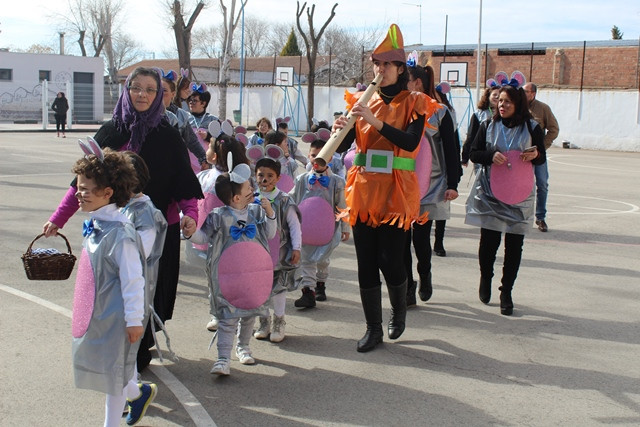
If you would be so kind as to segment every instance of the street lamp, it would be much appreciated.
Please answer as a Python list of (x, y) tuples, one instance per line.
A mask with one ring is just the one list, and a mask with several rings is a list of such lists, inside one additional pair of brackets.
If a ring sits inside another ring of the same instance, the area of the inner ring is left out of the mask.
[(404, 3), (402, 4), (418, 7), (419, 9), (419, 23), (420, 27), (419, 30), (419, 34), (420, 40), (419, 38), (419, 43), (422, 44), (422, 24), (421, 13), (422, 5), (420, 4), (408, 3)]
[(481, 64), (481, 39), (482, 17), (482, 0), (480, 0), (479, 9), (479, 23), (478, 38), (477, 66), (476, 83), (477, 87), (476, 92), (476, 102), (478, 102), (480, 98), (481, 85), (480, 81), (481, 71), (480, 72)]

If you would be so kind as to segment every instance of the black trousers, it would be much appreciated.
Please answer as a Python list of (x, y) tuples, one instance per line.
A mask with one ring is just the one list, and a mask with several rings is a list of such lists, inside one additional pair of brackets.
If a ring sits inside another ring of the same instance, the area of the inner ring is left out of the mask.
[(65, 132), (66, 120), (66, 113), (64, 116), (60, 116), (56, 114), (54, 115), (56, 122), (56, 130), (59, 131)]
[[(505, 249), (503, 270), (502, 285), (508, 289), (512, 288), (515, 282), (521, 261), (524, 235), (519, 234), (505, 233)], [(481, 235), (478, 255), (481, 274), (482, 278), (490, 280), (493, 276), (494, 272), (494, 267), (497, 251), (500, 245), (502, 232), (481, 228)]]
[(395, 226), (383, 225), (374, 228), (358, 221), (352, 228), (357, 260), (359, 285), (362, 290), (381, 286), (380, 273), (381, 271), (388, 286), (398, 286), (406, 280), (405, 259), (405, 246), (409, 232)]

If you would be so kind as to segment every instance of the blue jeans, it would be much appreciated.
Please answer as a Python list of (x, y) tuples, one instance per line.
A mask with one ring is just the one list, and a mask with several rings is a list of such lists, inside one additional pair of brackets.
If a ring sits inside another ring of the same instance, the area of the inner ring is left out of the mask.
[(549, 174), (546, 160), (543, 164), (534, 166), (535, 175), (537, 191), (536, 192), (536, 213), (535, 211), (536, 220), (544, 220), (546, 216), (546, 206), (548, 191), (548, 184)]

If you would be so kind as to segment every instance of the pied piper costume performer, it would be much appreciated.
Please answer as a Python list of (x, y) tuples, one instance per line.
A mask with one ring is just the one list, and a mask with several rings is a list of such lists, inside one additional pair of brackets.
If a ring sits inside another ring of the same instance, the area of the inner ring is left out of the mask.
[[(341, 151), (347, 150), (355, 135), (356, 151), (352, 167), (348, 171), (346, 186), (346, 199), (358, 260), (358, 275), (361, 297), (367, 325), (365, 336), (358, 343), (357, 349), (361, 352), (369, 351), (382, 341), (382, 318), (380, 270), (385, 277), (392, 307), (391, 318), (389, 325), (389, 337), (394, 340), (401, 335), (405, 327), (407, 280), (403, 257), (407, 233), (414, 221), (426, 222), (427, 214), (420, 218), (419, 186), (415, 171), (416, 158), (420, 149), (418, 145), (424, 131), (425, 121), (440, 106), (424, 94), (409, 91), (399, 82), (379, 88), (378, 92), (373, 94), (367, 105), (376, 118), (384, 122), (380, 132), (363, 119), (358, 119), (353, 130), (346, 136), (340, 147)], [(402, 35), (398, 27), (393, 23), (384, 41), (373, 52), (372, 61), (391, 62), (404, 68), (405, 58)], [(362, 93), (345, 95), (350, 110)], [(406, 146), (409, 150), (402, 149), (400, 145)]]
[(73, 343), (72, 348), (73, 365), (76, 387), (117, 395), (121, 394), (125, 385), (134, 377), (137, 351), (141, 341), (129, 343), (126, 326), (146, 326), (148, 320), (151, 297), (149, 287), (144, 278), (145, 263), (141, 241), (131, 222), (121, 213), (113, 203), (93, 212), (91, 221), (85, 221), (83, 248), (79, 263), (74, 296), (72, 324)]

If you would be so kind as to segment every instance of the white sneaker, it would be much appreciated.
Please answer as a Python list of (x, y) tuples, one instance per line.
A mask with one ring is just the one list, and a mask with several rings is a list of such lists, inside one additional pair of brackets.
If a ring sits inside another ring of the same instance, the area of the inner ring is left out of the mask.
[(274, 313), (273, 320), (273, 330), (270, 336), (270, 341), (276, 343), (283, 341), (285, 334), (285, 327), (286, 323), (284, 319), (284, 315), (282, 316), (276, 316)]
[(218, 328), (218, 321), (217, 317), (213, 316), (212, 316), (211, 320), (207, 323), (206, 328), (207, 330), (212, 331), (212, 332), (217, 330)]
[(268, 338), (271, 331), (271, 327), (270, 317), (268, 316), (266, 317), (259, 317), (259, 328), (253, 334), (256, 339), (264, 339)]
[(251, 349), (247, 346), (237, 346), (236, 349), (236, 355), (238, 358), (241, 364), (246, 365), (252, 365), (256, 363), (254, 358), (252, 356)]
[(230, 364), (229, 359), (223, 358), (219, 358), (214, 364), (210, 372), (212, 374), (224, 376), (226, 376), (230, 375)]

